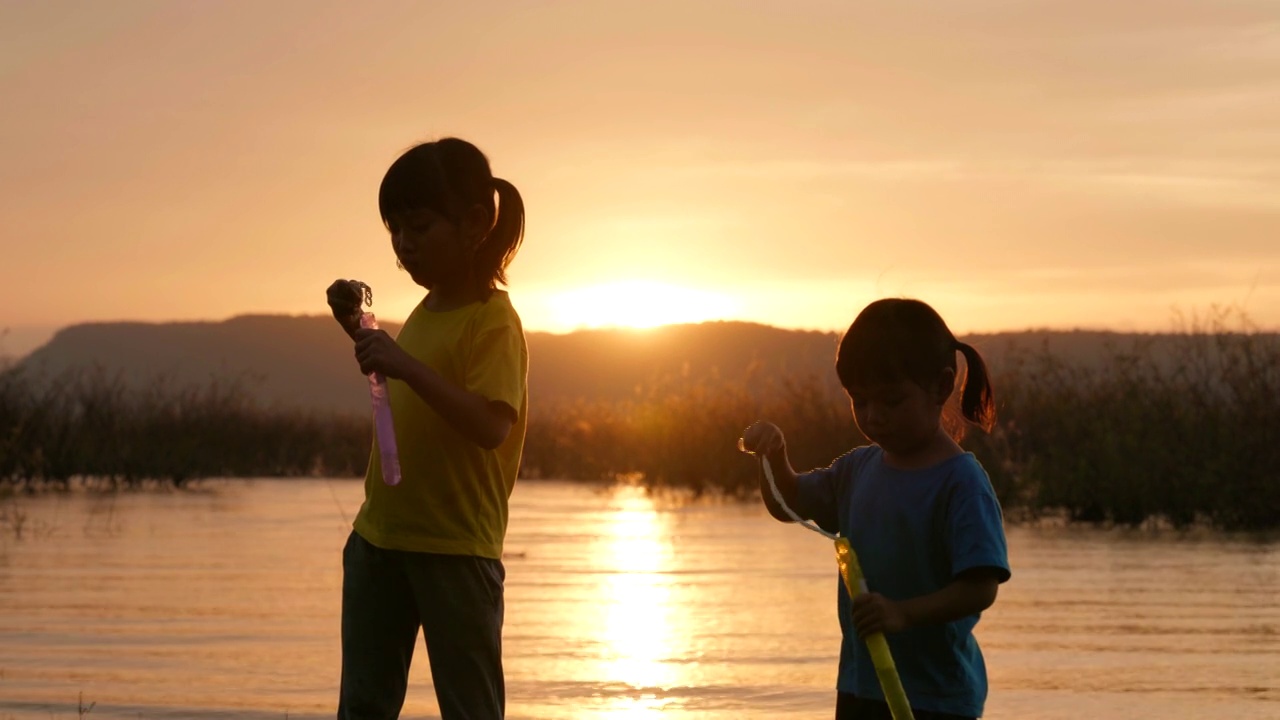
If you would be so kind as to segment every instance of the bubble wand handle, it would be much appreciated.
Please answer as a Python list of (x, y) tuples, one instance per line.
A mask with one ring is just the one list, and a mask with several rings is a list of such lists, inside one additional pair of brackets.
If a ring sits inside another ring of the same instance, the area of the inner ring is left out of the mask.
[[(386, 379), (378, 372), (368, 374), (376, 438), (380, 453), (381, 472), (385, 484), (393, 486), (399, 484), (402, 479), (392, 415), (389, 400)], [(378, 329), (376, 318), (371, 312), (362, 312), (359, 318), (360, 327), (367, 329)]]
[[(894, 720), (913, 720), (913, 714), (886, 639), (883, 633), (877, 632), (864, 638), (883, 693)], [(847, 538), (840, 537), (835, 540), (835, 547), (838, 565), (843, 582), (851, 599), (862, 593), (869, 592), (857, 558)]]
[[(787, 505), (778, 488), (768, 459), (761, 456), (761, 467), (775, 500), (788, 516), (801, 525), (833, 540), (841, 578), (851, 600), (869, 589), (855, 553), (847, 538), (837, 536), (803, 520)], [(915, 720), (884, 634), (878, 632), (864, 638), (883, 693), (894, 720)]]

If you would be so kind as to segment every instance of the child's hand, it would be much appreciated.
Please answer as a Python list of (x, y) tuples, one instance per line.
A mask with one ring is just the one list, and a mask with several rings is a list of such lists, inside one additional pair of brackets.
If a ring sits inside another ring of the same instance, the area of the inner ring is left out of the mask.
[(355, 340), (355, 354), (362, 373), (367, 375), (375, 371), (388, 378), (404, 379), (416, 361), (406, 352), (383, 330), (357, 328), (352, 335)]
[(760, 455), (773, 455), (785, 449), (785, 440), (782, 432), (775, 424), (765, 421), (759, 421), (746, 428), (738, 443), (739, 450), (743, 452)]
[(896, 633), (907, 628), (907, 619), (900, 604), (877, 593), (862, 593), (853, 599), (852, 608), (853, 621), (859, 637), (864, 637), (878, 632), (886, 634)]
[(361, 310), (362, 294), (356, 281), (351, 280), (337, 279), (329, 286), (326, 292), (328, 304), (334, 317), (342, 326), (346, 332), (354, 337), (354, 333), (359, 327), (359, 317)]

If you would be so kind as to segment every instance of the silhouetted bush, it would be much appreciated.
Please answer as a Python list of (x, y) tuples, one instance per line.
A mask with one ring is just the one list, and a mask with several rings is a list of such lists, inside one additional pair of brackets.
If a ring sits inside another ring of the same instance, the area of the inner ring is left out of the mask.
[(1046, 352), (1024, 352), (996, 378), (1002, 400), (1004, 453), (1015, 470), (1021, 503), (1034, 512), (1065, 510), (1072, 519), (1134, 525), (1159, 516), (1181, 527), (1202, 520), (1227, 529), (1260, 529), (1280, 525), (1280, 338), (1256, 332), (1226, 312), (1180, 333), (1166, 355), (1147, 345), (1113, 352), (1106, 362), (1095, 366), (1067, 365)]
[(291, 410), (257, 407), (245, 385), (214, 380), (204, 387), (171, 387), (159, 379), (143, 392), (128, 391), (121, 379), (95, 370), (70, 371), (35, 384), (17, 368), (0, 371), (0, 483), (30, 487), (66, 486), (75, 477), (113, 487), (136, 486), (152, 480), (178, 485), (206, 477), (341, 475), (363, 470), (371, 445), (367, 419), (336, 416), (323, 417)]

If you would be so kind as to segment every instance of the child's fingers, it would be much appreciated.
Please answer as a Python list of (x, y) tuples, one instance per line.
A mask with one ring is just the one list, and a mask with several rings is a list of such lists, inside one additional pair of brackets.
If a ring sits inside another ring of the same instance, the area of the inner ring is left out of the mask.
[(767, 454), (771, 451), (771, 447), (757, 437), (749, 437), (745, 435), (738, 439), (737, 447), (739, 451), (750, 454), (759, 454), (757, 455)]
[(761, 444), (762, 446), (761, 452), (765, 454), (771, 455), (780, 451), (783, 446), (781, 435), (774, 432), (765, 436)]
[(356, 341), (354, 347), (354, 354), (363, 372), (367, 373), (371, 371), (378, 362), (378, 358), (383, 356), (382, 348), (384, 347), (381, 336), (386, 334), (382, 331), (362, 328), (355, 331), (353, 335)]
[(874, 620), (868, 607), (864, 606), (853, 612), (852, 618), (856, 633), (861, 637), (873, 632)]
[(379, 329), (359, 328), (353, 331), (352, 336), (358, 344), (369, 345), (377, 341), (375, 339), (385, 335), (389, 338), (385, 331)]
[(355, 356), (362, 373), (367, 375), (371, 372), (385, 372), (389, 361), (387, 356), (378, 344), (370, 344), (356, 347)]
[(875, 593), (863, 593), (853, 598), (852, 607), (852, 617), (856, 631), (860, 637), (879, 632), (884, 632), (885, 628), (883, 607), (881, 602), (882, 598)]
[(752, 440), (750, 452), (760, 455), (771, 455), (780, 450), (782, 446), (780, 438), (776, 433), (772, 433), (766, 430), (756, 435)]
[(866, 615), (854, 619), (855, 630), (858, 636), (863, 638), (876, 633), (884, 633), (884, 628), (883, 623), (879, 617), (875, 615)]
[(738, 449), (744, 452), (755, 454), (771, 454), (781, 448), (781, 441), (780, 432), (773, 424), (766, 422), (757, 422), (745, 429), (738, 442)]

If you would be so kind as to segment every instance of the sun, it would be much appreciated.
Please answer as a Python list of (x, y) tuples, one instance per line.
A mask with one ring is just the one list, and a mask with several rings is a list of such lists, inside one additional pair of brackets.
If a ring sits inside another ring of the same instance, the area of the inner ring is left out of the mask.
[(642, 329), (671, 324), (690, 323), (729, 318), (736, 310), (736, 304), (728, 295), (648, 280), (624, 280), (605, 284), (566, 290), (555, 295), (551, 300), (551, 309), (559, 326), (573, 329), (615, 327)]

